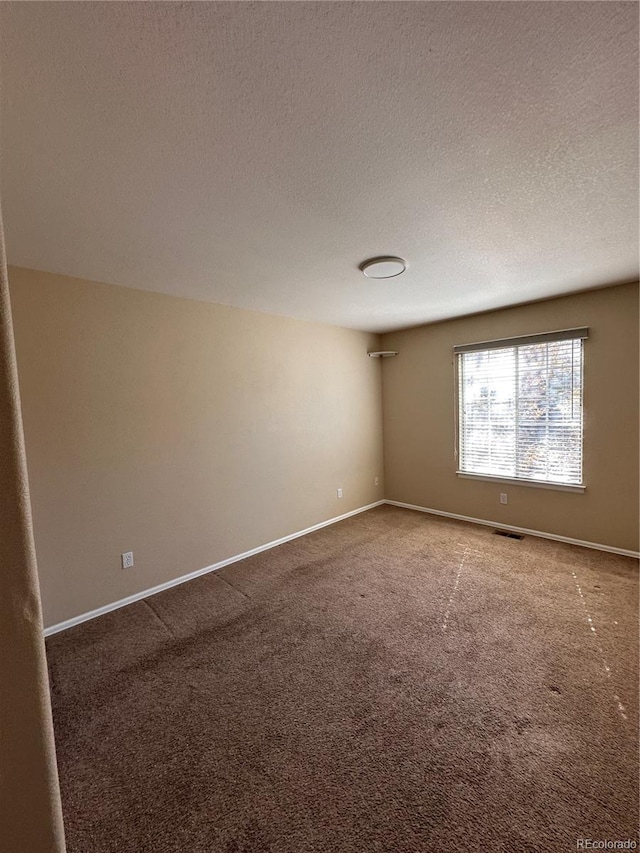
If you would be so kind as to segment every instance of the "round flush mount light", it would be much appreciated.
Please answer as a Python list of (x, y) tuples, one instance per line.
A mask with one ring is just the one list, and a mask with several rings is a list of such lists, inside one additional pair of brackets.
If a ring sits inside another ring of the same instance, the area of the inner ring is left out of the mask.
[(382, 256), (369, 259), (361, 263), (359, 267), (363, 274), (369, 278), (382, 279), (392, 278), (401, 274), (407, 269), (407, 262), (398, 257)]

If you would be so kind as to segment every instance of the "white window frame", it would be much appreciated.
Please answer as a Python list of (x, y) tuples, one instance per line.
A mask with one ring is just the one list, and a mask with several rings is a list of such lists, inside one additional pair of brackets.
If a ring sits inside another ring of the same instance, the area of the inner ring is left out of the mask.
[[(456, 473), (459, 478), (507, 484), (523, 485), (530, 487), (582, 493), (586, 490), (584, 479), (584, 401), (581, 412), (581, 433), (582, 483), (577, 484), (508, 476), (486, 473), (478, 473), (466, 470), (461, 470), (460, 465), (462, 434), (462, 392), (460, 380), (460, 362), (464, 353), (523, 346), (554, 341), (583, 340), (588, 338), (589, 329), (586, 327), (544, 333), (454, 346), (455, 384), (455, 456), (457, 468)], [(581, 389), (584, 398), (584, 345), (583, 343), (582, 356), (583, 374), (581, 378)]]

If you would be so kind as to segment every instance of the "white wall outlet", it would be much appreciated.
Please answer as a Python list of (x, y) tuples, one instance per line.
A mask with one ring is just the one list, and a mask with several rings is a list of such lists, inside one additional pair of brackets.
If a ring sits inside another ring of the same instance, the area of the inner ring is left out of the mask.
[(500, 493), (500, 503), (503, 504), (508, 504), (508, 497), (507, 493)]
[(337, 491), (337, 498), (339, 499), (343, 498), (343, 490), (342, 488), (338, 488)]
[(121, 561), (122, 569), (130, 568), (134, 566), (133, 552), (126, 552), (121, 554)]
[(374, 479), (374, 484), (375, 486), (379, 486), (379, 477), (376, 476)]

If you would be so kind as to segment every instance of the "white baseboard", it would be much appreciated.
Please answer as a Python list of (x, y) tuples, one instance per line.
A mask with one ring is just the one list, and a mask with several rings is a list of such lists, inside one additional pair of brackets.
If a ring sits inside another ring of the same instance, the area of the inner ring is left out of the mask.
[(97, 617), (191, 580), (272, 548), (381, 505), (385, 504), (491, 527), (507, 528), (512, 531), (547, 539), (636, 558), (640, 558), (640, 552), (585, 541), (511, 525), (505, 525), (501, 522), (480, 519), (392, 500), (381, 500), (319, 523), (308, 528), (267, 543), (214, 564), (131, 595), (122, 599), (48, 627), (44, 631), (45, 638), (52, 635)]
[(563, 536), (516, 526), (502, 522), (490, 521), (424, 507), (392, 500), (385, 500), (384, 503), (390, 505), (463, 521), (498, 528), (570, 544), (636, 558), (640, 558), (640, 552), (615, 547), (571, 538)]
[(314, 525), (308, 528), (267, 543), (214, 564), (131, 595), (122, 599), (45, 628), (43, 636), (47, 637), (92, 619), (191, 580), (207, 573), (216, 571), (224, 567), (280, 545), (378, 506), (384, 504), (384, 499), (364, 506)]

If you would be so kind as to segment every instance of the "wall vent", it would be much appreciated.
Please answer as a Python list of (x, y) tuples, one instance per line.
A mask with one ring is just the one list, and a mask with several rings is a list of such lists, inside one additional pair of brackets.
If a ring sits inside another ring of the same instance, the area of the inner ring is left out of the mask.
[(494, 529), (494, 534), (513, 539), (517, 540), (521, 540), (525, 537), (521, 534), (505, 530)]

